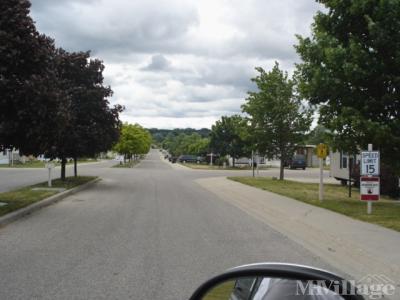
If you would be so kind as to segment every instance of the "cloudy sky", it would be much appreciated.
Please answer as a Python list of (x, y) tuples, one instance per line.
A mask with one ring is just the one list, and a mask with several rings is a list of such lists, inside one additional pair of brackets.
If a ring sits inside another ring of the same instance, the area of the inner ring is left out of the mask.
[(111, 85), (114, 92), (111, 102), (124, 105), (126, 109), (122, 116), (122, 120), (148, 127), (168, 128), (185, 127), (209, 127), (223, 115), (238, 113), (248, 91), (255, 88), (249, 79), (255, 75), (254, 67), (259, 66), (269, 70), (276, 59), (284, 69), (292, 72), (294, 63), (299, 60), (292, 46), (296, 43), (295, 34), (309, 35), (313, 14), (323, 7), (311, 0), (148, 0), (32, 0), (31, 14), (39, 31), (55, 38), (57, 45), (71, 51), (92, 50), (92, 55), (103, 60), (106, 66), (105, 77), (106, 84)]

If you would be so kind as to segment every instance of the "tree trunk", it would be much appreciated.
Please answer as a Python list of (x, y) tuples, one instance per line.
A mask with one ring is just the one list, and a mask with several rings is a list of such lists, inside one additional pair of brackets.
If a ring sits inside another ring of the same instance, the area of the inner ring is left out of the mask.
[(63, 157), (61, 159), (61, 180), (64, 181), (65, 181), (66, 177), (66, 159), (67, 158)]
[(235, 157), (232, 157), (232, 165), (234, 169), (235, 166)]
[(78, 158), (74, 157), (74, 177), (77, 177), (77, 159)]
[(279, 180), (283, 180), (284, 178), (284, 158), (281, 158), (280, 165), (280, 175)]

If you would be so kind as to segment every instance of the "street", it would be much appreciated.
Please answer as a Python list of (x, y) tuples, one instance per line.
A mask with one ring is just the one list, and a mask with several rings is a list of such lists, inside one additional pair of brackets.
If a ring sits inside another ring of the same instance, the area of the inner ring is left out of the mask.
[[(46, 181), (48, 177), (47, 169), (43, 168), (0, 168), (0, 192), (3, 192), (20, 187)], [(102, 176), (111, 171), (110, 167), (118, 163), (117, 161), (113, 160), (111, 161), (103, 161), (92, 163), (88, 163), (78, 164), (78, 175), (93, 175)], [(221, 176), (248, 176), (253, 172), (249, 170), (195, 170), (187, 168), (183, 168), (188, 172), (187, 176), (194, 178), (200, 177)], [(319, 169), (315, 168), (308, 168), (305, 170), (293, 170), (285, 169), (285, 179), (306, 182), (319, 182)], [(279, 168), (271, 168), (267, 170), (259, 170), (259, 176), (279, 176)], [(339, 181), (333, 178), (329, 177), (329, 171), (324, 171), (324, 181), (327, 183), (339, 184)], [(73, 165), (67, 165), (66, 170), (67, 176), (73, 176)], [(53, 178), (60, 178), (60, 167), (56, 167), (53, 171)], [(172, 168), (180, 168), (180, 166), (173, 165)]]
[[(47, 181), (48, 177), (48, 173), (47, 169), (43, 168), (0, 168), (0, 192), (5, 192), (17, 188), (42, 182)], [(102, 161), (98, 162), (78, 164), (78, 175), (97, 175), (102, 176), (103, 173), (109, 170), (109, 167), (118, 162), (115, 161)], [(73, 176), (73, 164), (66, 165), (66, 176)], [(52, 178), (60, 178), (60, 167), (56, 167), (53, 171)]]
[(148, 156), (137, 167), (130, 169), (109, 168), (110, 163), (82, 167), (82, 173), (102, 176), (103, 180), (90, 189), (79, 193), (0, 229), (0, 299), (187, 299), (197, 286), (210, 277), (230, 267), (257, 262), (288, 262), (311, 265), (340, 272), (320, 258), (280, 233), (200, 186), (194, 179), (216, 176), (212, 171), (187, 171), (171, 165), (161, 160), (158, 150), (151, 150)]

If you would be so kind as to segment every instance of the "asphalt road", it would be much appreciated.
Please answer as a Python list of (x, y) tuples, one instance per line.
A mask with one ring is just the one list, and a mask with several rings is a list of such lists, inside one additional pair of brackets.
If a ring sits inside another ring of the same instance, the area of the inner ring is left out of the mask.
[[(48, 180), (48, 170), (44, 168), (0, 168), (0, 192), (3, 192), (17, 188), (42, 182)], [(99, 162), (78, 164), (78, 175), (98, 175), (100, 176), (109, 169), (109, 167), (116, 164), (116, 161), (101, 161)], [(73, 176), (73, 165), (67, 165), (66, 170), (66, 176)], [(52, 178), (60, 178), (60, 167), (56, 167), (53, 171)]]
[[(35, 184), (40, 182), (47, 181), (48, 176), (47, 169), (43, 168), (0, 168), (0, 192), (3, 192), (28, 185)], [(253, 172), (250, 170), (198, 170), (186, 169), (187, 175), (192, 178), (216, 176), (250, 176)], [(96, 175), (101, 176), (110, 170), (109, 167), (118, 163), (115, 161), (104, 161), (96, 163), (85, 163), (77, 166), (79, 175)], [(293, 170), (285, 169), (285, 178), (291, 180), (295, 180), (307, 182), (319, 182), (319, 168), (308, 168), (305, 170)], [(267, 170), (259, 170), (259, 176), (279, 176), (279, 168), (271, 168)], [(327, 183), (334, 183), (338, 184), (339, 182), (333, 178), (329, 177), (329, 171), (324, 171), (324, 181)], [(68, 177), (73, 175), (73, 165), (67, 165), (66, 172)], [(56, 167), (53, 172), (53, 178), (60, 178), (60, 167)], [(154, 155), (158, 158), (157, 150), (154, 150)]]
[(193, 290), (209, 277), (233, 266), (257, 262), (276, 261), (300, 263), (329, 269), (333, 268), (298, 244), (235, 207), (221, 200), (193, 181), (196, 176), (203, 176), (204, 172), (196, 173), (173, 167), (160, 160), (158, 152), (154, 149), (142, 163), (133, 169), (105, 168), (104, 164), (92, 169), (102, 175), (103, 180), (92, 188), (70, 197), (0, 229), (0, 299), (183, 299), (187, 299)]

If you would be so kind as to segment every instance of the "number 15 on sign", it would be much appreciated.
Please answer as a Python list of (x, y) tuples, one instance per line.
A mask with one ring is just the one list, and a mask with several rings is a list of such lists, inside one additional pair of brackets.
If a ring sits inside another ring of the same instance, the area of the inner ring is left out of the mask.
[(379, 151), (365, 151), (361, 153), (361, 175), (368, 176), (378, 176), (380, 172), (379, 171), (380, 156)]

